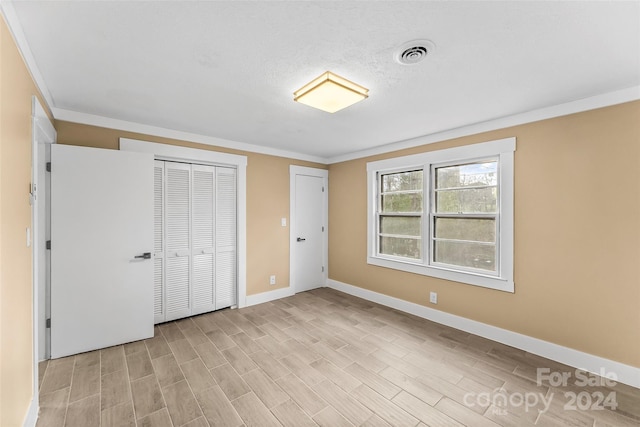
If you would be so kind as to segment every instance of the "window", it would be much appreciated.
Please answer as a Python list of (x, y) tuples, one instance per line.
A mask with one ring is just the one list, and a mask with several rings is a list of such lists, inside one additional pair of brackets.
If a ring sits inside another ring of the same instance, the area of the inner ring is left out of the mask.
[(382, 254), (409, 258), (420, 259), (422, 250), (422, 235), (423, 187), (422, 170), (385, 174), (380, 175), (379, 234), (379, 250)]
[(513, 153), (515, 149), (515, 137), (501, 140), (367, 163), (369, 190), (369, 249), (368, 260), (370, 264), (481, 286), (513, 292)]
[(493, 160), (446, 166), (432, 166), (433, 199), (431, 221), (432, 227), (431, 244), (432, 262), (463, 268), (475, 269), (495, 273), (497, 256), (496, 232), (498, 217), (498, 197), (497, 170), (498, 160)]

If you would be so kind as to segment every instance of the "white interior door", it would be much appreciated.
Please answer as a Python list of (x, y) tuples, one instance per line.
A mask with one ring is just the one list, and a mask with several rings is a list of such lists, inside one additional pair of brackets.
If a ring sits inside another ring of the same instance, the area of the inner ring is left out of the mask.
[(192, 308), (191, 281), (191, 244), (190, 240), (191, 234), (191, 165), (183, 163), (165, 162), (165, 187), (166, 191), (165, 206), (166, 247), (165, 260), (165, 322), (191, 315)]
[[(150, 257), (154, 242), (153, 227), (154, 204), (153, 155), (139, 153), (60, 145), (51, 146), (51, 357), (55, 358), (142, 339), (153, 337), (153, 262)], [(149, 253), (149, 258), (139, 258), (145, 253)]]
[(164, 187), (165, 161), (154, 161), (154, 263), (154, 323), (160, 323), (165, 321), (166, 294), (165, 291), (165, 273), (164, 269), (165, 263), (165, 247), (164, 228), (165, 220), (164, 216), (165, 210), (165, 189)]
[(215, 289), (216, 295), (215, 310), (237, 305), (237, 189), (236, 170), (232, 168), (216, 167), (216, 235), (215, 244), (216, 252), (215, 263), (216, 275), (215, 279), (216, 283)]
[(154, 310), (155, 324), (237, 305), (237, 195), (236, 168), (223, 167), (155, 160), (154, 181)]
[(292, 236), (291, 243), (292, 281), (295, 292), (301, 292), (324, 286), (326, 281), (326, 192), (326, 170), (308, 170), (300, 168), (299, 172), (292, 172), (293, 188)]
[(192, 209), (192, 246), (193, 274), (192, 287), (193, 305), (192, 314), (198, 314), (215, 310), (215, 293), (214, 248), (215, 236), (214, 232), (215, 200), (215, 166), (191, 165), (193, 186)]
[(39, 253), (38, 260), (38, 305), (39, 361), (45, 360), (50, 358), (50, 329), (46, 327), (46, 319), (50, 317), (50, 251), (46, 250), (46, 242), (51, 239), (50, 222), (50, 177), (46, 170), (46, 164), (51, 161), (51, 144), (38, 144), (38, 185), (37, 189), (38, 207), (38, 249)]

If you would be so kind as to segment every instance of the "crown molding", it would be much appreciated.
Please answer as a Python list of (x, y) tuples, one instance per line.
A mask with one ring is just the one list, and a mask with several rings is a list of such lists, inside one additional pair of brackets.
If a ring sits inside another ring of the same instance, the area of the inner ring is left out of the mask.
[(56, 120), (65, 121), (143, 134), (147, 135), (167, 138), (198, 143), (211, 146), (222, 147), (254, 153), (263, 154), (323, 164), (327, 164), (326, 158), (290, 151), (208, 136), (149, 125), (68, 110), (53, 107), (52, 111)]
[(4, 0), (0, 0), (0, 11), (4, 17), (10, 31), (16, 43), (18, 49), (34, 82), (44, 99), (50, 111), (54, 105), (53, 98), (38, 67), (34, 57), (30, 49), (16, 12), (12, 2)]
[(628, 88), (539, 109), (452, 129), (388, 144), (372, 148), (332, 157), (327, 160), (329, 164), (338, 163), (391, 152), (452, 139), (539, 121), (619, 104), (634, 101), (640, 99), (640, 85)]

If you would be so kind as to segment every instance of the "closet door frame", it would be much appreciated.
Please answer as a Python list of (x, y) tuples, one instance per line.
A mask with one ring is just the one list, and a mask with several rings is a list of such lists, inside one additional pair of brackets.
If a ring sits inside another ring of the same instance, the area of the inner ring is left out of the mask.
[(146, 141), (135, 140), (126, 138), (120, 138), (120, 150), (150, 153), (154, 154), (154, 159), (159, 160), (192, 163), (214, 166), (229, 167), (236, 169), (237, 236), (236, 247), (237, 266), (236, 275), (236, 282), (237, 308), (246, 307), (246, 177), (247, 157), (239, 155), (183, 147)]

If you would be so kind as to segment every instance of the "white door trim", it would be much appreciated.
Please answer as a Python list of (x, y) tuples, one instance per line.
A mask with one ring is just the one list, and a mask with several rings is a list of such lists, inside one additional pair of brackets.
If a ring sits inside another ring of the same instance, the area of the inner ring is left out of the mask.
[(245, 156), (171, 145), (125, 138), (120, 138), (120, 150), (152, 153), (157, 160), (169, 160), (205, 164), (234, 167), (237, 171), (237, 257), (238, 267), (237, 282), (238, 308), (246, 307), (246, 177), (247, 157)]
[(295, 294), (294, 271), (294, 267), (296, 262), (295, 243), (297, 235), (297, 231), (295, 228), (296, 220), (296, 214), (295, 209), (296, 203), (296, 176), (301, 175), (316, 177), (322, 178), (324, 187), (323, 198), (323, 209), (322, 216), (325, 229), (323, 235), (323, 264), (325, 267), (323, 274), (323, 283), (325, 286), (328, 276), (328, 205), (328, 179), (329, 171), (325, 169), (319, 169), (315, 168), (290, 165), (290, 216), (289, 220), (290, 228), (290, 290)]
[[(31, 228), (28, 232), (32, 251), (32, 300), (33, 378), (33, 395), (29, 413), (25, 424), (30, 424), (34, 415), (33, 423), (35, 426), (39, 405), (39, 383), (38, 379), (39, 371), (41, 333), (46, 333), (44, 328), (46, 300), (42, 305), (40, 300), (42, 292), (46, 295), (45, 285), (40, 274), (41, 268), (41, 263), (46, 262), (46, 257), (42, 258), (40, 253), (45, 242), (45, 230), (40, 227), (42, 212), (39, 212), (42, 207), (46, 207), (43, 203), (46, 196), (45, 189), (39, 185), (40, 175), (44, 172), (46, 159), (38, 158), (39, 144), (50, 144), (56, 142), (56, 132), (54, 127), (41, 104), (36, 96), (32, 96), (32, 136), (31, 140), (32, 160), (31, 166), (32, 170), (32, 184), (31, 193), (32, 215)], [(49, 350), (45, 348), (45, 357)]]

